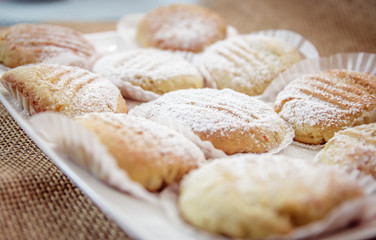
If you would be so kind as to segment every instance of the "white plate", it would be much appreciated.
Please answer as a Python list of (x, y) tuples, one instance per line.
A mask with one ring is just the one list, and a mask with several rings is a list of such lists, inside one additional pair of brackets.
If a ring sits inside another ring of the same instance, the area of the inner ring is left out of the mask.
[[(125, 194), (110, 187), (97, 179), (87, 171), (70, 160), (62, 153), (54, 151), (52, 146), (46, 143), (42, 137), (38, 136), (30, 124), (27, 116), (22, 112), (6, 89), (0, 86), (0, 100), (15, 120), (43, 152), (101, 209), (111, 218), (130, 236), (136, 239), (152, 240), (157, 239), (166, 239), (195, 240), (196, 236), (190, 234), (190, 232), (175, 228), (170, 218), (166, 215), (161, 206), (154, 205), (135, 197)], [(105, 32), (103, 33), (89, 34), (85, 36), (102, 52), (115, 51), (118, 49), (118, 43), (119, 37), (116, 32)], [(346, 230), (330, 236), (327, 238), (332, 240), (337, 239), (362, 239), (376, 236), (375, 222), (372, 222), (367, 225), (363, 225), (356, 228)], [(0, 68), (0, 76), (7, 69)]]

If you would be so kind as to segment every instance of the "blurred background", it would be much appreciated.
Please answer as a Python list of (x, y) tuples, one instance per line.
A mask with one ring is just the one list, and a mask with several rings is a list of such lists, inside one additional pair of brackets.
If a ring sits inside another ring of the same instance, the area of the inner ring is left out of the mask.
[(190, 3), (202, 5), (216, 11), (241, 33), (271, 29), (285, 29), (297, 32), (312, 42), (318, 49), (321, 56), (342, 52), (376, 52), (376, 0), (0, 0), (0, 28), (6, 26), (22, 22), (47, 22), (71, 27), (84, 33), (108, 31), (116, 30), (116, 23), (121, 17), (131, 13), (147, 12), (158, 6), (174, 3)]
[(182, 0), (178, 1), (168, 0), (0, 0), (0, 25), (4, 26), (22, 22), (56, 21), (115, 21), (126, 13), (144, 12), (161, 5), (166, 5), (173, 2), (192, 3), (198, 2), (193, 0)]

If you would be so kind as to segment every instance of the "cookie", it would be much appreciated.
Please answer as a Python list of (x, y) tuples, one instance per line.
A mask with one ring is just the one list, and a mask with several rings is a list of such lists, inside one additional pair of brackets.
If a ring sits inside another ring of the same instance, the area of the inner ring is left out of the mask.
[(150, 191), (157, 191), (172, 183), (180, 181), (183, 175), (205, 162), (205, 157), (199, 148), (182, 135), (173, 130), (143, 118), (130, 116), (126, 114), (106, 113), (92, 113), (84, 115), (75, 118), (75, 121), (93, 133), (106, 147), (109, 152), (115, 159), (119, 168), (125, 170), (131, 179), (140, 184)]
[(19, 105), (31, 115), (35, 113), (46, 111), (51, 111), (61, 113), (68, 116), (74, 116), (92, 112), (115, 112), (124, 113), (128, 112), (126, 103), (119, 90), (111, 81), (89, 71), (78, 67), (57, 65), (58, 64), (38, 64), (36, 65), (27, 65), (14, 68), (6, 72), (2, 75), (1, 82), (14, 97), (18, 101)]
[(271, 37), (246, 35), (239, 35), (215, 43), (206, 49), (200, 59), (198, 66), (210, 86), (220, 89), (228, 88), (253, 96), (262, 94), (272, 81), (275, 78), (282, 72), (288, 68), (293, 64), (301, 60), (299, 52), (288, 43)]
[(207, 140), (211, 142), (215, 148), (222, 150), (228, 154), (248, 152), (259, 153), (266, 152), (276, 148), (287, 138), (293, 137), (290, 133), (292, 130), (285, 121), (278, 116), (271, 107), (255, 98), (229, 89), (220, 90), (207, 88), (202, 89), (196, 89), (180, 90), (168, 93), (151, 102), (145, 103), (134, 108), (130, 113), (148, 118), (169, 119), (177, 120), (189, 128), (203, 140)]
[(325, 165), (315, 165), (301, 159), (293, 159), (281, 156), (271, 155), (254, 155), (246, 154), (215, 160), (186, 175), (180, 185), (178, 201), (178, 207), (183, 218), (192, 225), (209, 232), (234, 238), (266, 239), (272, 235), (285, 235), (302, 226), (321, 220), (337, 207), (346, 202), (364, 196), (364, 191), (358, 182), (343, 172)]
[(156, 49), (147, 48), (145, 49), (138, 49), (126, 51), (119, 53), (106, 56), (98, 60), (93, 67), (93, 71), (102, 74), (110, 79), (122, 90), (124, 87), (123, 83), (126, 82), (139, 87), (147, 91), (151, 91), (161, 95), (168, 92), (181, 89), (196, 88), (203, 88), (203, 81), (202, 77), (195, 67), (192, 64), (180, 57), (168, 52)]
[(342, 130), (338, 132), (326, 143), (324, 147), (317, 156), (316, 160), (322, 163), (329, 164), (344, 165), (370, 175), (376, 179), (376, 123), (370, 123)]
[(364, 73), (346, 70), (328, 70), (318, 73), (305, 75), (290, 82), (277, 96), (274, 105), (275, 111), (293, 127), (295, 131), (295, 140), (307, 144), (323, 144), (333, 137), (335, 133), (345, 128), (366, 123), (371, 123), (376, 121), (376, 77), (368, 73)]
[(16, 24), (4, 29), (0, 31), (0, 62), (6, 66), (12, 68), (26, 64), (37, 63), (52, 63), (77, 66), (85, 68), (91, 68), (96, 52), (95, 47), (89, 42), (85, 38), (81, 33), (69, 28), (54, 25), (44, 24)]
[(209, 45), (219, 40), (224, 39), (227, 35), (227, 23), (219, 14), (214, 11), (198, 5), (180, 4), (172, 4), (170, 5), (157, 8), (147, 13), (139, 23), (136, 32), (136, 38), (139, 44), (143, 47), (154, 47), (166, 50), (196, 52), (194, 53), (201, 52)]

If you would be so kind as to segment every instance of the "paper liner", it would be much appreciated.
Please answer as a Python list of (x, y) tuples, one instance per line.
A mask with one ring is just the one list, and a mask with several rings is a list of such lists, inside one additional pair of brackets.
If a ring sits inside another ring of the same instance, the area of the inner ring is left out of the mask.
[(105, 55), (110, 54), (124, 50), (124, 49), (120, 48), (122, 47), (122, 40), (116, 31), (109, 31), (107, 32), (103, 32), (86, 34), (84, 35), (87, 40), (95, 46), (96, 52), (99, 56), (100, 57)]
[[(318, 58), (319, 54), (317, 50), (313, 44), (308, 40), (301, 35), (295, 32), (287, 30), (275, 29), (265, 30), (256, 32), (246, 33), (242, 35), (251, 36), (261, 36), (272, 37), (284, 41), (288, 43), (299, 52), (303, 59), (307, 59)], [(210, 74), (208, 73), (206, 69), (201, 63), (200, 55), (195, 60), (195, 64), (204, 77), (205, 79), (205, 86), (212, 88), (217, 88), (215, 80), (212, 79)]]
[(131, 180), (126, 172), (118, 167), (116, 161), (108, 151), (104, 145), (100, 143), (98, 139), (93, 134), (82, 127), (70, 118), (56, 113), (49, 112), (45, 112), (34, 115), (30, 120), (31, 125), (35, 129), (36, 133), (42, 137), (45, 141), (54, 145), (56, 151), (65, 153), (69, 158), (91, 172), (94, 176), (113, 187), (119, 190), (130, 194), (146, 201), (152, 204), (157, 204), (158, 200), (157, 195), (151, 193), (145, 190), (143, 186)]
[[(304, 75), (316, 73), (327, 70), (334, 69), (342, 69), (361, 72), (368, 72), (374, 75), (376, 74), (376, 54), (374, 54), (359, 52), (361, 53), (340, 53), (332, 55), (328, 57), (324, 57), (311, 59), (307, 59), (295, 64), (277, 77), (267, 88), (261, 96), (258, 98), (272, 106), (278, 93), (289, 83), (295, 79)], [(293, 143), (298, 146), (310, 149), (317, 154), (324, 145), (311, 145), (295, 142)]]
[(295, 32), (289, 30), (279, 29), (272, 29), (268, 30), (265, 30), (254, 32), (249, 33), (249, 35), (262, 36), (266, 36), (275, 38), (284, 41), (288, 43), (296, 49), (297, 49), (304, 59), (318, 58), (319, 54), (317, 50), (313, 44), (308, 40), (301, 35)]
[(25, 114), (29, 116), (35, 114), (36, 112), (30, 101), (26, 98), (24, 96), (21, 92), (17, 90), (17, 88), (13, 86), (13, 85), (1, 78), (0, 77), (0, 81), (3, 86), (12, 96), (14, 100), (20, 108)]
[(271, 83), (260, 97), (260, 99), (264, 101), (269, 103), (273, 103), (278, 93), (290, 82), (297, 78), (307, 74), (317, 73), (323, 71), (331, 69), (342, 69), (361, 72), (368, 72), (374, 76), (376, 73), (376, 54), (360, 52), (358, 53), (340, 53), (332, 55), (328, 57), (324, 57), (304, 60), (295, 64), (284, 72), (282, 73)]
[(117, 23), (116, 30), (122, 40), (122, 45), (123, 45), (125, 49), (131, 49), (140, 48), (140, 47), (136, 40), (136, 36), (137, 26), (140, 20), (144, 17), (145, 13), (133, 13), (135, 14), (131, 14), (123, 16)]
[(155, 99), (161, 96), (151, 91), (149, 91), (145, 90), (138, 86), (132, 85), (130, 82), (117, 80), (113, 80), (111, 79), (119, 89), (121, 93), (124, 98), (128, 98), (136, 101), (143, 102), (147, 102)]
[[(113, 82), (119, 89), (120, 90), (123, 97), (129, 99), (140, 102), (147, 102), (158, 98), (160, 95), (152, 91), (146, 90), (127, 81), (121, 80), (114, 77), (103, 76), (107, 78)], [(200, 73), (198, 71), (197, 75), (198, 74), (197, 76), (201, 77)], [(102, 74), (99, 72), (93, 71), (99, 74)]]
[(284, 149), (286, 148), (293, 143), (293, 138), (294, 140), (295, 134), (294, 130), (286, 121), (284, 127), (286, 131), (286, 134), (284, 138), (278, 146), (272, 149), (267, 152), (269, 154), (276, 154), (280, 152)]
[(290, 157), (295, 158), (299, 158), (303, 159), (307, 161), (313, 161), (316, 156), (319, 152), (324, 146), (325, 145), (316, 145), (318, 146), (304, 144), (294, 141), (289, 145), (285, 148), (284, 148), (275, 155), (281, 155)]
[(194, 134), (192, 130), (183, 124), (179, 121), (174, 119), (160, 118), (153, 118), (149, 120), (151, 120), (158, 123), (166, 126), (173, 129), (178, 132), (182, 134), (191, 141), (195, 144), (203, 151), (206, 158), (207, 159), (213, 159), (227, 156), (222, 150), (218, 149), (215, 148), (210, 141), (204, 141), (199, 138), (196, 134)]
[[(211, 142), (207, 140), (201, 140), (199, 136), (194, 133), (191, 129), (182, 122), (177, 119), (166, 118), (164, 117), (159, 117), (149, 118), (147, 117), (148, 113), (141, 108), (135, 108), (128, 112), (130, 113), (128, 114), (144, 118), (147, 118), (158, 123), (166, 126), (173, 129), (178, 132), (182, 133), (186, 137), (196, 144), (204, 153), (207, 159), (212, 159), (227, 156), (222, 150), (215, 148)], [(294, 130), (288, 123), (284, 121), (284, 128), (286, 133), (283, 139), (279, 145), (262, 154), (275, 154), (280, 152), (291, 144), (293, 143), (294, 134)], [(237, 153), (240, 154), (249, 154), (247, 153)]]
[[(198, 146), (204, 153), (206, 159), (210, 159), (219, 158), (227, 156), (223, 151), (215, 148), (211, 142), (202, 140), (188, 127), (178, 120), (169, 118), (155, 117), (157, 118), (147, 118), (150, 120), (156, 122), (160, 124), (168, 127), (182, 134), (188, 139)], [(146, 118), (146, 113), (142, 111), (141, 112), (139, 108), (136, 108), (129, 112), (129, 115), (145, 118)]]
[(129, 111), (135, 107), (143, 103), (141, 102), (130, 99), (125, 99), (128, 110)]
[[(372, 221), (376, 222), (376, 181), (370, 176), (366, 176), (358, 171), (354, 171), (334, 165), (333, 168), (346, 172), (354, 179), (356, 179), (360, 186), (364, 189), (366, 196), (362, 198), (355, 199), (342, 204), (334, 209), (323, 219), (295, 229), (287, 235), (273, 235), (265, 239), (308, 239), (316, 238), (319, 236), (328, 236), (337, 231), (345, 229), (350, 223), (357, 223), (357, 225), (351, 228), (355, 229), (362, 226), (361, 225)], [(161, 203), (165, 210), (167, 215), (170, 219), (171, 224), (180, 231), (185, 234), (188, 234), (194, 237), (194, 239), (217, 240), (229, 239), (222, 236), (216, 235), (197, 228), (185, 221), (180, 214), (177, 203), (178, 201), (179, 187), (176, 185), (171, 185), (161, 193)]]
[(9, 70), (10, 70), (10, 68), (5, 66), (6, 65), (0, 64), (0, 78), (2, 74)]
[[(117, 32), (122, 40), (120, 44), (119, 48), (123, 50), (127, 50), (141, 48), (136, 40), (136, 32), (138, 23), (142, 19), (145, 14), (143, 13), (136, 13), (132, 14), (126, 15), (120, 19), (117, 23)], [(153, 92), (144, 90), (141, 88), (128, 83), (120, 86), (125, 89), (122, 93), (124, 97), (132, 99), (143, 102), (146, 102), (157, 98), (159, 95)], [(164, 50), (177, 55), (181, 57), (197, 67), (201, 53), (196, 53), (185, 51), (180, 51)], [(237, 35), (237, 31), (233, 26), (228, 26), (227, 31), (228, 38), (232, 36)]]

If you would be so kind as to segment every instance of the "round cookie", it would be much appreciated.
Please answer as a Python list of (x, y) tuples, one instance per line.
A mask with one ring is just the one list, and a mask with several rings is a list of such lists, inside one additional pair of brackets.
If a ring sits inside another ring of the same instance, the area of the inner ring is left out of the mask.
[(46, 24), (16, 24), (0, 31), (0, 63), (11, 68), (32, 63), (52, 63), (77, 66), (85, 68), (90, 68), (96, 51), (93, 45), (84, 38), (83, 34), (72, 29), (64, 27)]
[(148, 118), (171, 119), (177, 120), (189, 128), (203, 140), (207, 140), (211, 142), (215, 148), (222, 150), (228, 154), (247, 152), (261, 153), (269, 151), (278, 147), (284, 141), (286, 137), (293, 137), (290, 134), (292, 131), (291, 127), (274, 112), (272, 108), (255, 98), (229, 89), (220, 90), (205, 88), (203, 89), (196, 89), (180, 90), (168, 93), (151, 102), (145, 103), (134, 108), (130, 113)]
[(205, 157), (199, 148), (182, 135), (173, 130), (146, 119), (123, 114), (107, 113), (93, 113), (74, 118), (78, 123), (95, 134), (113, 156), (121, 169), (125, 170), (131, 179), (139, 183), (150, 191), (156, 191), (174, 182), (179, 182), (183, 175), (205, 162)]
[(348, 166), (370, 175), (376, 179), (376, 123), (371, 123), (345, 129), (338, 132), (326, 143), (324, 147), (317, 156), (316, 160), (322, 163), (329, 164), (335, 164)]
[(147, 48), (145, 49), (136, 49), (106, 56), (98, 60), (93, 67), (93, 71), (101, 74), (113, 80), (114, 83), (122, 90), (122, 82), (128, 82), (135, 86), (138, 86), (145, 90), (160, 94), (180, 89), (195, 88), (203, 88), (203, 81), (202, 77), (195, 67), (184, 59), (169, 52), (156, 49)]
[(205, 50), (200, 60), (200, 64), (198, 65), (208, 84), (220, 89), (229, 88), (246, 94), (252, 96), (262, 94), (267, 87), (271, 82), (275, 78), (282, 72), (301, 59), (299, 52), (286, 42), (274, 38), (262, 36), (243, 35), (239, 35), (218, 42), (212, 45)]
[(139, 44), (143, 47), (154, 47), (167, 50), (195, 52), (195, 53), (203, 51), (205, 47), (217, 41), (225, 38), (227, 34), (227, 23), (221, 16), (212, 10), (197, 5), (181, 4), (173, 4), (157, 8), (156, 8), (145, 15), (138, 25), (136, 33), (136, 38)]
[(301, 159), (293, 159), (281, 156), (271, 155), (237, 155), (229, 158), (217, 159), (191, 172), (183, 178), (179, 188), (178, 207), (183, 218), (189, 223), (201, 229), (214, 233), (234, 238), (265, 239), (272, 235), (285, 235), (297, 228), (322, 219), (331, 211), (343, 203), (356, 198), (364, 196), (364, 192), (361, 186), (347, 174), (325, 165), (315, 165)]
[(295, 133), (295, 140), (307, 144), (323, 144), (333, 137), (334, 133), (344, 128), (372, 122), (376, 122), (376, 77), (368, 73), (364, 73), (345, 70), (328, 70), (318, 73), (305, 75), (290, 82), (277, 96), (274, 105), (274, 109), (284, 119), (293, 126)]
[(104, 78), (99, 75), (78, 67), (58, 65), (59, 64), (36, 64), (16, 67), (6, 72), (2, 75), (1, 82), (20, 104), (21, 108), (25, 109), (31, 115), (35, 113), (46, 111), (57, 112), (69, 116), (75, 116), (93, 112), (110, 112), (125, 113), (128, 111), (126, 103), (119, 90), (110, 80)]

